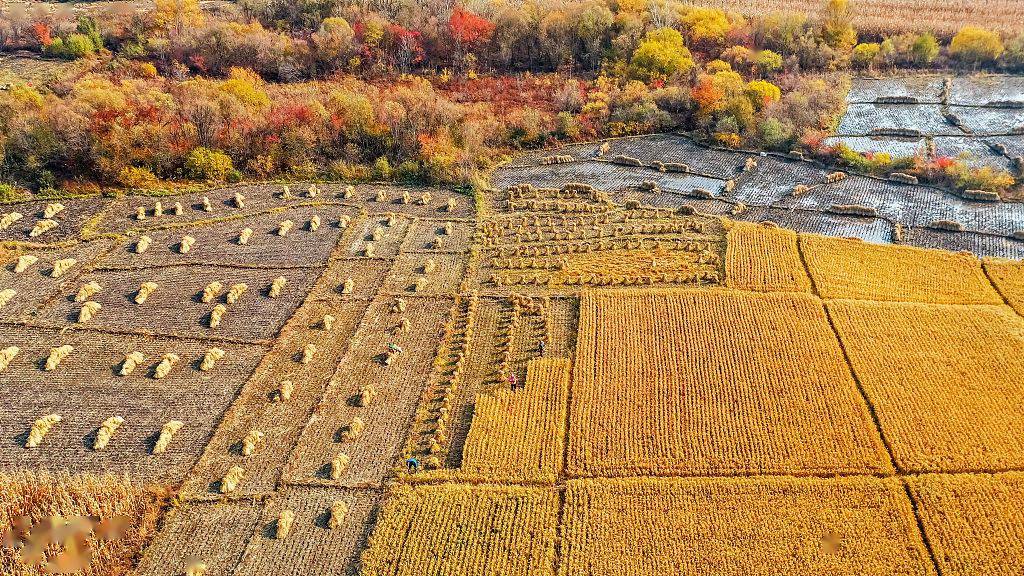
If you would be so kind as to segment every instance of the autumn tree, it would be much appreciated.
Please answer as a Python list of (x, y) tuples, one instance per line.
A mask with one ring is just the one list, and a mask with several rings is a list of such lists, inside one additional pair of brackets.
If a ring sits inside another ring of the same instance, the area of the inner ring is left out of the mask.
[(822, 36), (827, 45), (841, 52), (849, 52), (857, 42), (857, 34), (852, 24), (852, 15), (848, 0), (829, 0), (824, 13), (822, 25)]
[(495, 24), (489, 20), (464, 9), (460, 6), (455, 8), (452, 12), (448, 24), (448, 32), (455, 44), (456, 66), (465, 66), (467, 57), (490, 40), (495, 31)]
[(693, 66), (692, 55), (685, 45), (682, 35), (676, 30), (669, 28), (661, 28), (648, 33), (634, 52), (630, 62), (630, 69), (634, 76), (646, 81), (686, 74)]
[(183, 30), (200, 26), (205, 22), (205, 16), (197, 0), (154, 0), (153, 21), (156, 26), (176, 35), (180, 35)]
[(967, 26), (960, 30), (954, 37), (949, 47), (950, 55), (963, 63), (976, 66), (994, 62), (1005, 50), (999, 34), (979, 27)]

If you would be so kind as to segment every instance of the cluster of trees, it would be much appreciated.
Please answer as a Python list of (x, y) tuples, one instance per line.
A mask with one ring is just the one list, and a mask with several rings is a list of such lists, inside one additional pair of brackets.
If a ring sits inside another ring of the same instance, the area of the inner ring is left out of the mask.
[(907, 34), (886, 38), (858, 38), (846, 0), (829, 0), (824, 16), (812, 19), (800, 14), (772, 14), (755, 19), (669, 0), (528, 0), (512, 4), (488, 2), (472, 9), (451, 3), (332, 0), (241, 0), (204, 12), (196, 0), (155, 0), (152, 8), (106, 7), (92, 17), (11, 6), (0, 19), (0, 49), (34, 49), (51, 56), (71, 59), (100, 54), (92, 74), (50, 90), (18, 85), (0, 97), (0, 170), (44, 190), (67, 174), (143, 187), (165, 178), (229, 179), (322, 173), (343, 178), (413, 178), (438, 182), (464, 182), (511, 150), (553, 142), (682, 128), (727, 146), (817, 150), (843, 110), (843, 71), (853, 67), (962, 65), (1024, 67), (1024, 41), (966, 28), (945, 46), (930, 34)]

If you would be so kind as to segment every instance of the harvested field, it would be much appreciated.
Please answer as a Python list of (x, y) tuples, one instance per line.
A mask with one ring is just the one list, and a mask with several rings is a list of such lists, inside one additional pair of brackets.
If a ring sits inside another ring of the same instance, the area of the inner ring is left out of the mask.
[(767, 205), (778, 201), (790, 194), (797, 185), (805, 185), (809, 186), (824, 183), (828, 172), (810, 163), (796, 160), (786, 160), (773, 157), (760, 157), (756, 170), (743, 176), (738, 180), (736, 190), (729, 196), (738, 201), (753, 205)]
[[(84, 200), (62, 199), (60, 200), (41, 200), (8, 204), (0, 204), (0, 218), (8, 214), (15, 213), (22, 214), (21, 218), (5, 229), (0, 230), (0, 242), (12, 241), (36, 243), (41, 242), (51, 243), (64, 242), (78, 238), (83, 227), (95, 220), (107, 208), (111, 201), (104, 199), (90, 199)], [(62, 205), (64, 208), (50, 218), (58, 223), (57, 227), (36, 237), (30, 237), (30, 232), (45, 216), (47, 207), (53, 205)]]
[(935, 137), (933, 141), (935, 146), (935, 157), (963, 158), (967, 165), (975, 168), (988, 167), (995, 170), (1010, 171), (1010, 159), (995, 152), (984, 142), (980, 139), (963, 137)]
[(970, 232), (953, 232), (941, 231), (924, 228), (905, 229), (903, 241), (909, 244), (932, 249), (970, 252), (981, 257), (1012, 258), (1024, 258), (1024, 242), (1006, 237)]
[(1019, 382), (1024, 375), (1024, 362), (1016, 352), (1024, 345), (1024, 322), (1007, 306), (963, 306), (893, 303), (837, 301), (827, 305), (857, 378), (873, 408), (897, 466), (904, 472), (941, 472), (997, 471), (1024, 467), (1024, 408), (1021, 403)]
[(576, 480), (567, 482), (560, 575), (625, 575), (635, 576), (700, 573), (710, 570), (721, 575), (829, 574), (930, 575), (936, 574), (917, 528), (911, 504), (898, 480), (867, 477), (816, 479), (781, 478), (737, 479), (671, 479), (649, 478)]
[[(311, 291), (310, 296), (317, 299), (334, 298), (365, 300), (373, 299), (383, 285), (386, 276), (393, 265), (391, 261), (383, 258), (366, 258), (357, 257), (351, 258), (332, 259)], [(345, 284), (348, 279), (352, 279), (350, 295), (345, 293)]]
[(405, 217), (395, 216), (394, 221), (389, 224), (390, 216), (374, 215), (354, 220), (350, 225), (352, 229), (351, 235), (346, 238), (347, 251), (339, 255), (351, 257), (362, 256), (373, 258), (393, 258), (399, 254), (406, 235), (412, 225), (412, 221)]
[(837, 130), (839, 136), (866, 136), (899, 131), (913, 132), (919, 135), (961, 135), (962, 131), (943, 117), (941, 106), (937, 104), (907, 105), (902, 104), (849, 104)]
[[(472, 218), (475, 213), (472, 199), (463, 194), (442, 188), (406, 186), (383, 184), (371, 184), (355, 186), (355, 193), (352, 198), (343, 200), (349, 204), (358, 205), (371, 214), (397, 213), (409, 218)], [(325, 185), (324, 189), (330, 194), (340, 198), (343, 185)], [(455, 211), (451, 212), (447, 210), (447, 199), (455, 199)], [(420, 201), (424, 193), (430, 193), (430, 203), (424, 204)], [(384, 201), (378, 203), (376, 199), (378, 192), (383, 193)], [(404, 194), (409, 192), (410, 202), (404, 203)]]
[(950, 112), (960, 119), (966, 129), (976, 135), (996, 135), (1021, 134), (1024, 129), (1024, 109), (1016, 108), (997, 108), (950, 106)]
[[(86, 325), (112, 331), (192, 337), (224, 338), (250, 342), (261, 342), (272, 338), (300, 304), (316, 281), (320, 270), (315, 268), (306, 269), (240, 268), (208, 265), (204, 266), (178, 266), (123, 270), (101, 270), (85, 273), (36, 314), (36, 321), (50, 326), (63, 327), (76, 322), (81, 304), (73, 301), (80, 286), (91, 281), (97, 282), (103, 289), (90, 299), (102, 304), (102, 310)], [(201, 295), (210, 282), (220, 282), (223, 288), (213, 301), (203, 303)], [(142, 305), (135, 301), (143, 282), (155, 282), (158, 286)], [(244, 283), (248, 288), (237, 302), (228, 304), (225, 299), (230, 287)], [(217, 328), (210, 328), (211, 311), (218, 304), (226, 305), (227, 310)], [(272, 298), (267, 294), (272, 283), (279, 276), (288, 280), (280, 296)]]
[[(109, 523), (122, 519), (126, 520), (123, 533), (117, 539), (101, 539), (95, 533), (86, 537), (83, 542), (91, 553), (91, 560), (81, 571), (72, 556), (51, 550), (45, 556), (55, 569), (70, 569), (84, 576), (118, 576), (129, 573), (135, 557), (155, 533), (158, 520), (167, 495), (164, 489), (155, 486), (143, 488), (124, 476), (83, 474), (78, 475), (42, 473), (26, 470), (11, 473), (0, 472), (0, 526), (13, 527), (18, 517), (27, 517), (37, 538), (45, 528), (45, 522), (54, 516), (65, 519), (92, 516)], [(6, 543), (0, 550), (0, 572), (9, 576), (24, 576), (47, 573), (40, 564), (25, 565), (20, 551)]]
[(967, 576), (981, 574), (996, 576), (1011, 576), (1024, 573), (1024, 475), (1018, 472), (1000, 474), (942, 475), (932, 474), (910, 477), (907, 481), (918, 508), (924, 530), (933, 548), (938, 565), (945, 576)]
[(731, 288), (764, 292), (787, 291), (805, 292), (811, 290), (810, 282), (800, 257), (796, 233), (765, 224), (753, 224), (736, 222), (728, 232), (725, 262), (725, 273), (726, 285)]
[(693, 172), (721, 179), (734, 178), (741, 170), (746, 159), (752, 155), (698, 145), (689, 138), (672, 134), (657, 134), (648, 136), (611, 140), (607, 157), (622, 155), (639, 159), (649, 166), (654, 162), (686, 164)]
[(883, 473), (890, 469), (888, 458), (847, 367), (820, 303), (810, 296), (798, 294), (754, 294), (726, 291), (662, 291), (585, 292), (582, 298), (569, 425), (568, 473), (575, 476), (685, 475)]
[(419, 219), (412, 224), (406, 237), (402, 252), (423, 252), (464, 253), (468, 250), (472, 241), (475, 226), (474, 222), (460, 221), (447, 221)]
[(869, 242), (884, 243), (891, 242), (893, 235), (892, 226), (884, 220), (877, 218), (857, 217), (834, 214), (812, 210), (789, 210), (781, 208), (766, 208), (750, 207), (739, 214), (731, 217), (741, 221), (754, 222), (772, 222), (781, 227), (799, 232), (838, 237), (859, 238)]
[[(77, 278), (98, 258), (113, 246), (112, 240), (99, 240), (75, 244), (59, 248), (34, 248), (20, 247), (8, 248), (0, 247), (0, 289), (13, 289), (16, 293), (6, 305), (0, 307), (0, 319), (13, 320), (31, 314), (51, 298), (57, 297), (62, 290), (78, 290)], [(54, 263), (58, 261), (72, 259), (76, 262), (67, 272), (53, 279)], [(35, 259), (20, 272), (18, 260), (24, 255)]]
[[(361, 491), (319, 487), (289, 487), (268, 502), (264, 508), (255, 535), (251, 538), (238, 566), (232, 573), (238, 576), (262, 576), (266, 574), (304, 576), (310, 574), (329, 576), (347, 576), (355, 573), (358, 557), (375, 519), (379, 494), (374, 491)], [(276, 538), (279, 515), (284, 510), (292, 511), (295, 515), (293, 526), (285, 538)], [(331, 510), (339, 501), (345, 504), (345, 511), (337, 527), (331, 527)]]
[(558, 495), (550, 489), (486, 485), (473, 486), (461, 485), (422, 486), (412, 487), (401, 485), (396, 487), (385, 502), (367, 550), (362, 556), (361, 575), (368, 576), (456, 575), (461, 574), (518, 576), (554, 574), (554, 545), (558, 511)]
[(553, 357), (572, 357), (575, 350), (576, 337), (578, 321), (579, 303), (577, 298), (552, 298), (547, 306), (547, 329), (546, 333), (547, 349), (546, 353)]
[(1000, 304), (1002, 300), (989, 284), (978, 260), (972, 255), (905, 247), (876, 245), (857, 240), (827, 238), (809, 235), (800, 237), (800, 246), (817, 290), (823, 298), (834, 298), (891, 301), (973, 304)]
[(882, 77), (853, 77), (851, 88), (846, 98), (847, 102), (854, 103), (874, 103), (879, 100), (883, 101), (888, 98), (903, 98), (914, 99), (918, 103), (941, 103), (941, 98), (944, 78), (940, 75), (928, 74)]
[(678, 174), (662, 173), (652, 168), (625, 167), (607, 162), (586, 161), (547, 166), (536, 166), (525, 168), (508, 168), (496, 173), (492, 179), (492, 185), (501, 189), (521, 184), (531, 184), (539, 188), (558, 188), (572, 182), (585, 182), (600, 190), (611, 191), (638, 187), (645, 181), (656, 181), (661, 188), (687, 194), (695, 188), (704, 188), (716, 194), (724, 186), (724, 180), (689, 174)]
[(189, 566), (195, 563), (206, 564), (208, 574), (232, 574), (253, 535), (257, 531), (262, 505), (257, 501), (237, 500), (217, 503), (185, 503), (170, 510), (165, 518), (160, 532), (147, 548), (136, 570), (137, 576), (181, 576)]
[[(378, 486), (394, 468), (423, 388), (432, 371), (435, 354), (442, 335), (445, 317), (452, 303), (448, 298), (405, 298), (406, 312), (391, 312), (396, 299), (383, 296), (372, 303), (350, 343), (349, 351), (338, 365), (335, 375), (305, 428), (285, 470), (285, 480), (289, 482), (334, 484), (349, 487)], [(345, 453), (351, 460), (347, 473), (335, 481), (330, 478), (330, 464), (338, 453)], [(375, 388), (375, 398), (366, 406), (359, 406), (355, 399), (361, 388), (369, 385)], [(390, 342), (402, 348), (389, 366), (384, 364)], [(356, 417), (366, 425), (355, 438), (346, 438)], [(409, 319), (409, 332), (396, 331), (402, 317)]]
[[(0, 391), (7, 402), (0, 412), (0, 430), (4, 431), (0, 451), (0, 469), (31, 466), (47, 469), (66, 468), (75, 471), (107, 471), (128, 473), (140, 480), (178, 483), (202, 450), (219, 418), (264, 353), (264, 348), (218, 343), (226, 354), (211, 372), (197, 370), (210, 342), (109, 334), (86, 330), (57, 331), (5, 325), (0, 347), (19, 346), (20, 352), (1, 374)], [(37, 448), (27, 449), (24, 445), (34, 420), (52, 412), (63, 416), (63, 420), (51, 429)], [(92, 449), (97, 430), (104, 420), (116, 414), (126, 418), (105, 450)], [(164, 454), (152, 454), (152, 448), (163, 425), (173, 419), (185, 423)], [(74, 350), (52, 372), (41, 369), (53, 346), (70, 345)], [(153, 378), (162, 356), (174, 352), (180, 359), (164, 379)], [(130, 375), (119, 376), (127, 353), (141, 351), (144, 359)]]
[(1024, 77), (1020, 76), (990, 75), (975, 75), (971, 76), (956, 76), (952, 78), (948, 100), (950, 105), (987, 106), (1002, 106), (1020, 104), (1024, 104)]
[(463, 279), (466, 274), (467, 256), (457, 254), (435, 253), (403, 253), (396, 258), (384, 283), (383, 291), (387, 293), (414, 295), (452, 295), (458, 292)]

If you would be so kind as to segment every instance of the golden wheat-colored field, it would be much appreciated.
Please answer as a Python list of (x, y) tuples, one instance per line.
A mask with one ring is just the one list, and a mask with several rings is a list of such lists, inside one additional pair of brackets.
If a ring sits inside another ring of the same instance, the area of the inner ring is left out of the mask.
[(1005, 298), (1007, 303), (1011, 306), (1020, 314), (1024, 314), (1024, 261), (1009, 260), (1003, 259), (985, 258), (983, 262), (984, 269), (998, 291)]
[(723, 576), (858, 574), (916, 576), (936, 574), (915, 523), (912, 507), (898, 480), (867, 477), (821, 479), (780, 477), (747, 479), (662, 478), (600, 479), (569, 481), (566, 491), (560, 576), (582, 576), (586, 575), (659, 576), (669, 574), (712, 574)]
[(810, 291), (810, 282), (800, 256), (796, 233), (773, 225), (738, 222), (734, 222), (728, 233), (725, 266), (726, 285), (732, 288), (755, 291)]
[(1007, 306), (973, 306), (836, 301), (827, 305), (850, 358), (851, 364), (878, 416), (881, 428), (900, 469), (910, 472), (996, 471), (1024, 466), (1024, 405), (1021, 401), (1021, 383), (1024, 379), (1024, 321)]
[(582, 294), (569, 430), (568, 472), (572, 475), (669, 475), (785, 473), (795, 474), (876, 473), (889, 471), (889, 462), (818, 299), (802, 294), (761, 294), (726, 291), (607, 291)]
[(989, 283), (977, 258), (972, 255), (904, 246), (896, 246), (866, 243), (862, 241), (810, 235), (801, 235), (800, 245), (812, 278), (821, 297), (828, 299), (834, 298), (888, 301), (971, 304), (1001, 304), (1002, 300)]

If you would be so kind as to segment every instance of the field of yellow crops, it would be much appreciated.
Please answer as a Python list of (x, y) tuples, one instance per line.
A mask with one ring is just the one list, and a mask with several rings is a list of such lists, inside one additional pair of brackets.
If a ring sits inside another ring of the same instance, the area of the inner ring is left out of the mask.
[(560, 576), (594, 575), (657, 576), (672, 574), (758, 575), (855, 574), (922, 576), (936, 574), (915, 523), (912, 506), (898, 480), (864, 477), (824, 479), (764, 478), (747, 479), (659, 478), (602, 479), (570, 481), (566, 489)]
[(872, 244), (857, 240), (802, 235), (800, 245), (813, 281), (821, 297), (887, 301), (971, 304), (1001, 304), (1002, 300), (989, 283), (978, 259), (972, 255), (904, 246)]
[(607, 291), (586, 293), (582, 296), (570, 418), (568, 472), (576, 476), (667, 475), (786, 473), (795, 474), (876, 473), (889, 471), (889, 461), (819, 301), (810, 295), (706, 291)]
[(800, 257), (796, 233), (790, 230), (782, 229), (772, 225), (735, 222), (728, 233), (725, 266), (726, 285), (732, 288), (754, 291), (810, 291), (810, 282)]
[(1024, 465), (1024, 404), (1021, 397), (1021, 384), (1024, 380), (1024, 321), (1007, 306), (974, 306), (835, 301), (827, 305), (856, 374), (876, 412), (883, 433), (901, 470), (912, 472), (938, 471), (949, 472), (1018, 469)]
[(1024, 314), (1024, 261), (987, 258), (983, 261), (984, 269), (998, 291), (1006, 300), (1008, 304), (1016, 310), (1018, 314)]

